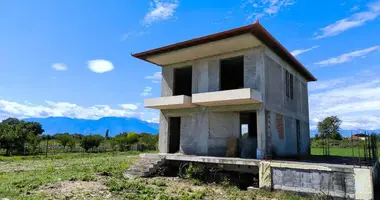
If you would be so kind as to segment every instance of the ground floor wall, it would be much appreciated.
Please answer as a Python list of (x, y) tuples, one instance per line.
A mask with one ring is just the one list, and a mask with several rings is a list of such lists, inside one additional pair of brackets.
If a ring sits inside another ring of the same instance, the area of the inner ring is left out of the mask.
[[(168, 150), (170, 130), (169, 121), (172, 116), (181, 117), (180, 132), (180, 152), (187, 155), (218, 156), (225, 156), (227, 149), (227, 140), (230, 138), (238, 138), (238, 150), (240, 153), (237, 157), (250, 158), (263, 158), (269, 154), (277, 156), (297, 156), (299, 151), (300, 155), (308, 155), (310, 151), (309, 132), (308, 123), (303, 120), (299, 120), (295, 117), (281, 114), (271, 111), (262, 109), (258, 106), (246, 105), (240, 105), (238, 106), (224, 106), (219, 108), (205, 107), (199, 107), (190, 109), (176, 110), (168, 110), (161, 113), (160, 122), (159, 151), (162, 153), (169, 153)], [(257, 117), (256, 132), (257, 136), (249, 138), (241, 138), (241, 127), (240, 112), (246, 112), (248, 111), (255, 112)], [(261, 156), (257, 157), (259, 153)]]
[(285, 157), (303, 155), (310, 155), (310, 141), (309, 122), (297, 118), (291, 115), (282, 114), (272, 111), (267, 112), (269, 122), (268, 125), (269, 134), (271, 134), (271, 149), (273, 156)]

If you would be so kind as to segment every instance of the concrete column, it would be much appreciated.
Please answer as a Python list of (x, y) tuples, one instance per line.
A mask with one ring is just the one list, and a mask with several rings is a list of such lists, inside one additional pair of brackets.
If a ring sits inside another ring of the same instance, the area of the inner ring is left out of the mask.
[(209, 92), (218, 91), (220, 90), (220, 60), (213, 60), (208, 62), (208, 70), (209, 82), (209, 86), (208, 90)]
[(197, 145), (197, 155), (206, 156), (208, 155), (208, 148), (209, 128), (209, 114), (208, 112), (203, 110), (201, 113), (197, 114), (196, 117), (196, 131), (192, 133), (195, 135), (196, 135)]
[(160, 111), (160, 115), (159, 138), (159, 153), (168, 153), (169, 151), (168, 144), (169, 132), (169, 128), (168, 124), (169, 120), (169, 117), (167, 117), (161, 112)]
[(366, 200), (370, 200), (374, 199), (374, 190), (373, 186), (371, 169), (365, 168), (354, 168), (355, 189), (355, 199)]
[(265, 110), (262, 106), (260, 109), (258, 109), (256, 113), (257, 113), (257, 148), (258, 152), (260, 152), (261, 156), (262, 157), (257, 159), (262, 159), (265, 157), (266, 147), (266, 119)]
[(173, 96), (174, 76), (174, 69), (171, 67), (162, 67), (162, 85), (161, 96), (164, 97), (169, 96)]
[(262, 189), (270, 190), (272, 189), (271, 170), (271, 163), (266, 161), (261, 161), (259, 167), (259, 188)]
[[(200, 60), (195, 62), (194, 66), (197, 73), (196, 74), (197, 78), (197, 82), (195, 82), (196, 91), (199, 93), (208, 92), (209, 86), (208, 67), (208, 62), (206, 61)], [(195, 88), (192, 89), (194, 92)]]
[(252, 51), (244, 55), (244, 87), (247, 88), (251, 88), (260, 91), (260, 73), (258, 73), (257, 66), (257, 60), (259, 60), (259, 52)]

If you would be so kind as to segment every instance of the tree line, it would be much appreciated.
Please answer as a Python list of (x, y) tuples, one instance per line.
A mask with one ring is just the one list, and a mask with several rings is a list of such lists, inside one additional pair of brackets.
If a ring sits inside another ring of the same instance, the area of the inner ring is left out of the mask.
[(63, 152), (76, 152), (81, 151), (88, 152), (111, 151), (152, 151), (157, 150), (158, 140), (158, 135), (155, 135), (147, 133), (131, 133), (123, 132), (113, 137), (109, 136), (109, 130), (107, 129), (104, 135), (98, 134), (93, 134), (85, 135), (76, 133), (72, 134), (68, 133), (59, 133), (52, 135), (41, 135), (44, 131), (40, 123), (34, 122), (28, 122), (14, 118), (10, 118), (3, 120), (0, 124), (0, 151), (2, 148), (6, 156), (15, 155), (31, 155), (46, 152), (59, 145)]

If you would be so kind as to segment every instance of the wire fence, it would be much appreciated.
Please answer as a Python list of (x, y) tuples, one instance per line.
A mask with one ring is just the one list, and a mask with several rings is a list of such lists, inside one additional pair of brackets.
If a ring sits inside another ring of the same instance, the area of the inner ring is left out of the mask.
[[(351, 133), (351, 137), (348, 138), (349, 144), (348, 148), (346, 143), (345, 148), (350, 151), (350, 155), (344, 155), (351, 157), (353, 163), (359, 165), (372, 165), (377, 162), (379, 157), (378, 150), (378, 137), (375, 133), (370, 134), (366, 132), (354, 134)], [(332, 140), (327, 137), (323, 139), (322, 146), (322, 155), (327, 156), (331, 156), (331, 149), (337, 146), (334, 140)]]

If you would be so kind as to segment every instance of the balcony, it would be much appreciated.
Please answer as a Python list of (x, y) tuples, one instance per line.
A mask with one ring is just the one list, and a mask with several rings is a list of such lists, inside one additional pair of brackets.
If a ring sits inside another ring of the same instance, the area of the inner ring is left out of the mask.
[(237, 89), (221, 91), (193, 94), (192, 97), (192, 103), (197, 105), (206, 106), (214, 106), (235, 105), (244, 104), (261, 103), (262, 101), (262, 97), (261, 93), (253, 89), (249, 88), (244, 88), (242, 89)]
[(196, 105), (192, 104), (192, 98), (188, 96), (184, 95), (176, 95), (178, 96), (158, 97), (160, 98), (149, 99), (145, 99), (144, 102), (144, 107), (148, 108), (159, 109), (172, 109), (187, 108), (196, 107)]

